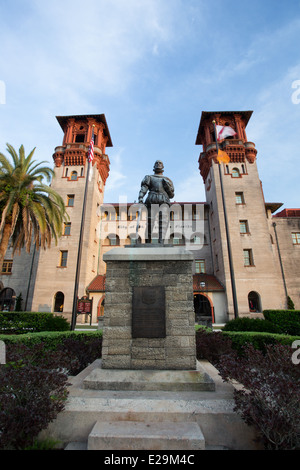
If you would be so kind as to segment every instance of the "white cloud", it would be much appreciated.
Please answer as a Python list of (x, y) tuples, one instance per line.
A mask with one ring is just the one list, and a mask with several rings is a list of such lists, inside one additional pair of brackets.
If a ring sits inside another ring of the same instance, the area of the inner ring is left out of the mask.
[(43, 81), (48, 77), (52, 83), (62, 83), (67, 87), (71, 87), (76, 84), (81, 86), (83, 90), (93, 90), (97, 94), (97, 86), (100, 92), (117, 94), (123, 93), (134, 75), (133, 66), (148, 54), (155, 53), (161, 45), (167, 44), (171, 37), (171, 28), (168, 18), (164, 16), (164, 9), (158, 0), (146, 0), (142, 2), (135, 0), (112, 0), (108, 1), (98, 0), (87, 0), (83, 2), (76, 0), (53, 0), (47, 3), (35, 0), (36, 18), (47, 32), (47, 44), (35, 44), (39, 72)]

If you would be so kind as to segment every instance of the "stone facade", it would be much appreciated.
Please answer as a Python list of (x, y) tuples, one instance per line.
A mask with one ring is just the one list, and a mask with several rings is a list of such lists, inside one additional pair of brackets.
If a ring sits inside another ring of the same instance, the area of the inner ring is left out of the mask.
[(296, 308), (300, 309), (300, 294), (299, 290), (300, 268), (300, 209), (284, 209), (269, 220), (270, 226), (270, 233), (272, 237), (272, 245), (278, 260), (281, 265), (279, 275), (282, 283), (286, 288), (286, 292), (293, 302)]
[[(173, 218), (170, 222), (168, 243), (181, 246), (193, 253), (192, 273), (194, 277), (194, 298), (204, 305), (212, 323), (223, 323), (234, 317), (232, 286), (229, 263), (219, 169), (221, 170), (228, 221), (239, 316), (262, 316), (262, 310), (270, 308), (286, 308), (287, 294), (291, 297), (296, 309), (300, 309), (299, 273), (300, 241), (300, 218), (299, 209), (287, 210), (278, 213), (281, 203), (265, 202), (256, 160), (263, 157), (258, 154), (254, 143), (247, 139), (246, 128), (252, 112), (202, 112), (196, 143), (203, 146), (199, 159), (199, 169), (205, 186), (206, 202), (197, 202), (198, 194), (195, 186), (195, 202), (185, 203), (172, 203)], [(53, 156), (55, 177), (51, 186), (61, 194), (66, 204), (71, 224), (70, 231), (62, 236), (57, 245), (45, 251), (17, 254), (13, 257), (9, 250), (4, 258), (12, 264), (12, 269), (0, 275), (0, 305), (6, 289), (12, 289), (15, 297), (22, 293), (24, 309), (26, 297), (27, 310), (60, 312), (70, 320), (73, 305), (74, 285), (84, 190), (86, 185), (88, 147), (94, 125), (96, 138), (95, 145), (95, 155), (88, 184), (87, 205), (84, 228), (83, 247), (78, 292), (79, 298), (86, 294), (93, 299), (93, 323), (97, 322), (97, 317), (105, 312), (109, 296), (105, 290), (106, 263), (103, 258), (116, 246), (130, 245), (136, 230), (136, 216), (137, 206), (133, 204), (103, 204), (105, 187), (110, 167), (109, 158), (106, 154), (106, 148), (112, 146), (105, 115), (57, 117), (64, 134), (62, 145), (56, 148)], [(230, 162), (219, 165), (217, 159), (217, 150), (213, 134), (213, 120), (220, 125), (230, 125), (238, 135), (220, 142), (220, 147), (230, 156)], [(142, 215), (139, 231), (140, 239), (144, 241), (146, 218)], [(61, 252), (67, 252), (67, 265), (61, 265)], [(56, 303), (57, 293), (62, 295), (63, 301), (58, 309)], [(70, 194), (74, 196), (73, 206), (68, 204)], [(245, 256), (248, 252), (250, 262), (245, 264)], [(78, 322), (91, 320), (80, 316)], [(274, 228), (274, 221), (276, 225), (277, 240)], [(177, 295), (174, 291), (174, 303)]]
[[(200, 124), (196, 143), (203, 146), (203, 151), (200, 155), (199, 162), (199, 167), (205, 186), (207, 202), (210, 208), (210, 227), (212, 235), (212, 256), (216, 275), (222, 284), (226, 287), (228, 315), (229, 319), (234, 317), (233, 284), (235, 285), (238, 316), (261, 314), (264, 309), (279, 308), (286, 308), (286, 298), (280, 272), (278, 257), (273, 248), (270, 233), (268, 217), (271, 215), (267, 208), (278, 209), (282, 204), (266, 205), (256, 163), (257, 153), (254, 143), (247, 141), (246, 128), (252, 112), (217, 112), (215, 113), (203, 113)], [(226, 152), (229, 158), (228, 163), (218, 163), (217, 154), (218, 149), (213, 134), (213, 120), (221, 126), (231, 126), (237, 133), (234, 138), (228, 138), (218, 144), (219, 148)], [(227, 245), (228, 240), (232, 251), (232, 260), (233, 280), (230, 272), (229, 257)], [(225, 209), (227, 215), (228, 239), (225, 226)], [(251, 297), (255, 302), (255, 308), (249, 307)], [(223, 185), (224, 204), (223, 204), (221, 180)]]
[[(74, 286), (84, 197), (88, 168), (88, 152), (93, 128), (95, 141), (94, 150), (94, 158), (90, 165), (88, 188), (86, 200), (86, 210), (82, 243), (82, 258), (78, 286), (78, 297), (86, 296), (86, 288), (98, 273), (98, 258), (100, 249), (99, 228), (101, 219), (100, 214), (100, 208), (103, 202), (105, 183), (109, 173), (109, 159), (105, 152), (107, 146), (112, 146), (107, 125), (104, 115), (92, 115), (88, 116), (79, 116), (57, 117), (64, 133), (62, 146), (56, 147), (53, 155), (55, 175), (50, 186), (62, 196), (67, 210), (69, 227), (64, 227), (63, 233), (56, 246), (53, 241), (50, 249), (39, 251), (35, 258), (35, 264), (30, 284), (28, 302), (29, 310), (63, 313), (67, 319), (71, 320), (74, 292)], [(23, 276), (18, 275), (16, 269), (20, 263), (17, 255), (14, 259), (14, 268), (10, 277), (17, 296), (20, 288), (25, 301), (24, 277), (28, 283), (29, 276), (28, 271), (30, 263), (29, 256), (24, 253), (22, 257), (22, 263), (26, 262), (25, 267), (27, 271), (23, 271)], [(59, 293), (62, 299), (60, 306), (56, 305), (56, 298)], [(23, 290), (18, 286), (23, 280)], [(62, 260), (62, 252), (66, 258)]]
[[(104, 258), (107, 264), (105, 312), (103, 330), (102, 369), (131, 369), (192, 370), (196, 369), (195, 330), (195, 319), (193, 303), (192, 274), (192, 264), (193, 256), (182, 248), (124, 248), (111, 250)], [(164, 286), (165, 292), (166, 336), (159, 338), (132, 338), (132, 313), (133, 287)]]

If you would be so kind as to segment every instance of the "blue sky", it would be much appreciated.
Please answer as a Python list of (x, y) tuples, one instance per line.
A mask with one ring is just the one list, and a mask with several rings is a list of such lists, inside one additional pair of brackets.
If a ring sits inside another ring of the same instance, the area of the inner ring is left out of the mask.
[(62, 142), (62, 132), (55, 115), (105, 114), (114, 146), (106, 149), (112, 164), (106, 187), (105, 202), (118, 202), (121, 196), (131, 202), (137, 199), (141, 180), (151, 170), (156, 159), (164, 160), (165, 174), (175, 182), (175, 201), (205, 201), (202, 179), (198, 170), (198, 158), (202, 148), (194, 145), (202, 111), (239, 110), (254, 110), (247, 129), (248, 139), (255, 142), (258, 153), (257, 163), (267, 202), (283, 202), (285, 207), (299, 207), (300, 63), (299, 41), (300, 33), (300, 0), (256, 0), (112, 0), (0, 0), (0, 151), (5, 153), (6, 141), (18, 148), (23, 143), (27, 153), (36, 146), (36, 159), (45, 160), (52, 166), (54, 148)]

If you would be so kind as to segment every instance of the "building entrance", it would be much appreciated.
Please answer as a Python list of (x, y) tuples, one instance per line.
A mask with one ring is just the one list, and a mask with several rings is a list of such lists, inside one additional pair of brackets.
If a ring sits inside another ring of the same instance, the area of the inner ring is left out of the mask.
[(201, 294), (194, 294), (194, 301), (195, 321), (198, 325), (199, 324), (210, 327), (212, 326), (212, 308), (209, 299), (205, 296)]

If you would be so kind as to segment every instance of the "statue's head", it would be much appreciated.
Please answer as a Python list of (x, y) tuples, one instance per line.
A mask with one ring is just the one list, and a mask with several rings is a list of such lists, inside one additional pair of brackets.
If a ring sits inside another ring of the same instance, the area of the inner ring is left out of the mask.
[(163, 173), (164, 169), (164, 166), (162, 161), (158, 160), (157, 160), (154, 165), (153, 171), (155, 172), (153, 173)]

